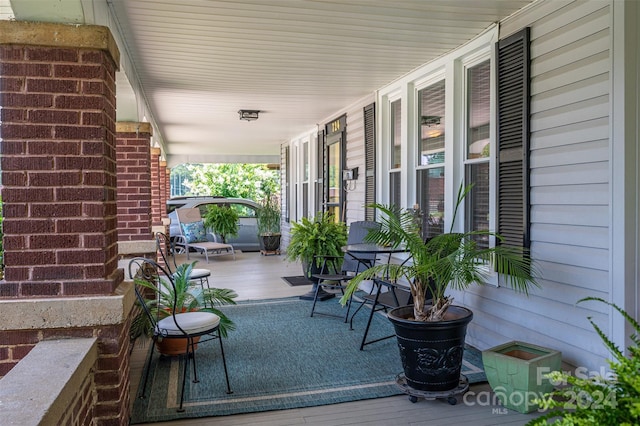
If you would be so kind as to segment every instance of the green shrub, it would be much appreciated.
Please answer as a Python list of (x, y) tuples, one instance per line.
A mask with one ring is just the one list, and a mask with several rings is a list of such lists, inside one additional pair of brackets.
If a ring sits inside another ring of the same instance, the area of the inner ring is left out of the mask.
[(237, 236), (239, 225), (238, 226), (239, 216), (236, 210), (227, 206), (210, 205), (204, 218), (204, 224), (207, 228), (211, 228), (214, 233), (220, 235), (225, 244), (227, 241), (227, 237)]
[[(327, 212), (323, 213), (318, 212), (314, 219), (304, 217), (298, 222), (293, 222), (291, 226), (289, 243), (286, 253), (286, 259), (292, 262), (298, 261), (308, 265), (312, 263), (315, 256), (332, 256), (343, 257), (342, 247), (347, 243), (347, 230), (346, 225), (342, 222), (336, 221), (335, 217)], [(320, 267), (320, 259), (316, 258), (316, 266)]]
[(257, 211), (257, 221), (258, 235), (272, 235), (280, 233), (281, 218), (280, 205), (276, 196), (267, 196), (261, 203), (260, 207)]
[(544, 410), (551, 410), (544, 415), (529, 422), (527, 426), (553, 425), (572, 426), (590, 426), (594, 425), (629, 426), (640, 424), (640, 340), (637, 334), (640, 330), (638, 322), (618, 306), (600, 298), (589, 297), (581, 300), (577, 303), (590, 300), (597, 301), (613, 306), (633, 327), (636, 332), (629, 337), (634, 344), (628, 348), (629, 356), (625, 355), (602, 331), (589, 316), (589, 321), (612, 354), (612, 359), (608, 360), (611, 371), (611, 377), (577, 377), (565, 372), (553, 372), (546, 375), (555, 383), (568, 383), (565, 387), (556, 390), (535, 401)]

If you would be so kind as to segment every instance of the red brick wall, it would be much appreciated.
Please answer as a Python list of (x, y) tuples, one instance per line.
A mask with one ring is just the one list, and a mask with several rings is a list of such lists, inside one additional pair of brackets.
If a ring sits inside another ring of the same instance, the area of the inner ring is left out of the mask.
[(162, 225), (161, 218), (162, 218), (161, 201), (161, 192), (160, 169), (160, 156), (161, 152), (160, 148), (151, 148), (151, 153), (150, 157), (151, 165), (151, 204), (152, 226), (158, 226)]
[(160, 161), (159, 168), (159, 177), (161, 189), (160, 196), (160, 217), (163, 218), (167, 217), (166, 208), (166, 204), (168, 197), (169, 189), (168, 174), (169, 174), (166, 161)]
[(101, 328), (97, 333), (100, 340), (99, 357), (95, 371), (95, 390), (97, 394), (97, 403), (95, 407), (94, 417), (98, 419), (97, 425), (121, 425), (128, 424), (130, 397), (130, 379), (129, 332), (131, 316), (124, 325)]
[(117, 177), (118, 241), (138, 241), (151, 239), (151, 188), (150, 165), (150, 150), (151, 128), (148, 123), (117, 123), (116, 141)]
[(0, 376), (4, 376), (15, 366), (20, 359), (24, 358), (28, 353), (42, 338), (42, 333), (38, 330), (17, 330), (13, 331), (6, 331), (0, 332)]
[[(6, 375), (39, 341), (64, 338), (80, 338), (97, 337), (99, 341), (99, 358), (93, 369), (93, 375), (87, 377), (82, 389), (78, 389), (75, 399), (70, 405), (72, 411), (67, 417), (73, 421), (64, 424), (83, 425), (89, 424), (106, 425), (128, 424), (128, 420), (130, 393), (129, 378), (130, 365), (128, 332), (131, 318), (124, 324), (96, 329), (92, 327), (69, 329), (21, 330), (0, 332), (0, 377)], [(95, 420), (96, 423), (86, 422), (87, 418)], [(85, 390), (84, 386), (92, 386)]]
[[(165, 178), (166, 191), (164, 200), (166, 206), (166, 201), (167, 201), (171, 198), (171, 194), (170, 177), (171, 169), (167, 167), (166, 169)], [(166, 207), (165, 209), (165, 216), (166, 214)]]
[(94, 391), (94, 374), (88, 374), (85, 378), (78, 389), (77, 389), (73, 399), (69, 403), (69, 408), (59, 422), (60, 425), (90, 425), (94, 424), (92, 420), (93, 419), (94, 407), (96, 403), (96, 395)]
[[(0, 281), (0, 298), (9, 299), (23, 298), (37, 301), (41, 297), (111, 295), (123, 280), (123, 271), (117, 268), (116, 144), (115, 137), (115, 72), (118, 65), (118, 51), (106, 27), (81, 26), (5, 21), (0, 24), (2, 30), (15, 39), (4, 38), (0, 50), (0, 165), (2, 180), (5, 281)], [(127, 425), (129, 417), (129, 320), (109, 326), (82, 327), (71, 319), (69, 328), (30, 330), (36, 324), (25, 324), (25, 330), (0, 330), (0, 375), (4, 375), (41, 340), (81, 336), (98, 338), (99, 359), (94, 367), (96, 401), (87, 397), (78, 403), (94, 425)], [(72, 424), (86, 424), (82, 418)], [(84, 47), (71, 47), (75, 41)], [(64, 47), (49, 47), (53, 43)]]
[(4, 236), (5, 283), (0, 286), (0, 296), (49, 296), (111, 293), (122, 279), (113, 274), (117, 266), (115, 136), (115, 64), (106, 51), (2, 45), (0, 49), (2, 76), (0, 167), (2, 171), (3, 225)]

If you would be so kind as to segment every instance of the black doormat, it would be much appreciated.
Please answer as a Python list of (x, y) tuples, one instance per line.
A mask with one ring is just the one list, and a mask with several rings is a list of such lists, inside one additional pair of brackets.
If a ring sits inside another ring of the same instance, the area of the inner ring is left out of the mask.
[(282, 277), (282, 278), (287, 284), (291, 286), (312, 285), (313, 283), (304, 276), (291, 276), (287, 277)]

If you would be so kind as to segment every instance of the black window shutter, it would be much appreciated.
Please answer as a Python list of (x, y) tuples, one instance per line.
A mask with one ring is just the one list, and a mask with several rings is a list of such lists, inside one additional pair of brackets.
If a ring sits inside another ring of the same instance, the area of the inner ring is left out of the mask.
[(364, 107), (364, 134), (365, 156), (365, 220), (371, 221), (375, 220), (375, 209), (368, 206), (376, 202), (375, 169), (376, 164), (375, 159), (376, 152), (375, 147), (376, 143), (375, 124), (375, 102)]
[(529, 54), (530, 33), (529, 28), (525, 28), (517, 33), (497, 42), (496, 46), (497, 70), (497, 182), (498, 187), (497, 196), (498, 215), (497, 220), (497, 232), (505, 239), (498, 244), (510, 246), (529, 248), (530, 243), (529, 228), (529, 142), (530, 135), (529, 120), (530, 89)]

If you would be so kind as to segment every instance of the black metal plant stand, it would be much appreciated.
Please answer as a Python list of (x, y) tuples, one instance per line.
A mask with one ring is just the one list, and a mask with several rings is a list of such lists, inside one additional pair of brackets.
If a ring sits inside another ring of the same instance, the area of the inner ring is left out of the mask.
[(458, 386), (450, 390), (442, 391), (428, 391), (415, 389), (408, 385), (404, 373), (396, 375), (396, 383), (403, 393), (409, 394), (409, 400), (413, 403), (417, 402), (419, 398), (427, 400), (444, 399), (451, 405), (457, 405), (457, 396), (465, 393), (469, 388), (469, 383), (467, 377), (463, 375), (460, 375), (460, 380)]

